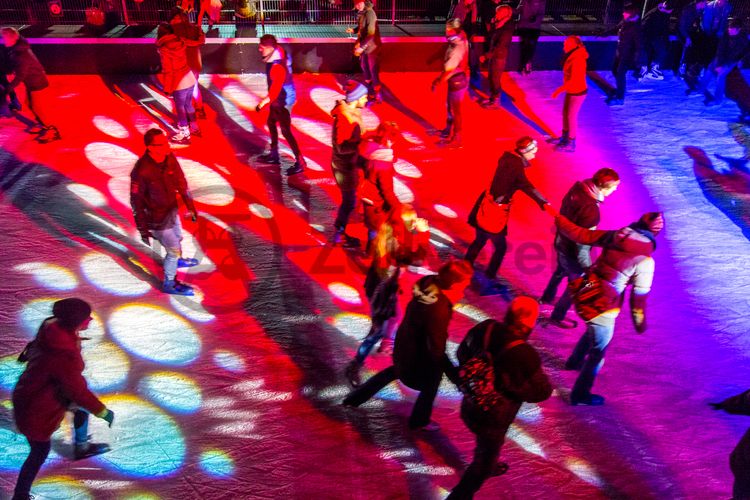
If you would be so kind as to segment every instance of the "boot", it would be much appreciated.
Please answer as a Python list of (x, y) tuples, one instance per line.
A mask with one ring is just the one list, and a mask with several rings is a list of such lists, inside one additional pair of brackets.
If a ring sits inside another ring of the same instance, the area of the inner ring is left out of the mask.
[(555, 144), (555, 149), (557, 149), (562, 146), (568, 143), (570, 139), (569, 136), (569, 132), (567, 131), (563, 131), (561, 137), (560, 137), (555, 140), (548, 141), (551, 143)]
[(286, 169), (285, 174), (288, 176), (295, 175), (303, 172), (306, 166), (304, 158), (299, 157), (292, 166)]
[(56, 141), (61, 139), (59, 132), (55, 126), (49, 126), (44, 129), (37, 139), (39, 143), (44, 144), (51, 142)]
[(162, 291), (167, 294), (187, 296), (193, 296), (194, 292), (193, 288), (188, 285), (181, 283), (176, 280), (172, 279), (172, 280), (165, 279), (162, 286)]
[(109, 452), (111, 447), (105, 443), (99, 443), (85, 442), (83, 443), (76, 443), (74, 450), (74, 459), (79, 460)]
[(576, 139), (574, 138), (570, 138), (564, 144), (562, 143), (558, 143), (558, 145), (554, 147), (557, 150), (563, 152), (575, 152), (576, 146)]
[(188, 126), (179, 126), (179, 130), (176, 134), (171, 137), (170, 141), (177, 144), (190, 144), (190, 130)]
[(264, 163), (273, 164), (280, 164), (280, 158), (279, 154), (278, 149), (272, 148), (269, 152), (258, 157), (258, 160)]
[(345, 371), (345, 376), (352, 387), (356, 388), (361, 385), (361, 376), (360, 371), (363, 364), (355, 359), (346, 366)]

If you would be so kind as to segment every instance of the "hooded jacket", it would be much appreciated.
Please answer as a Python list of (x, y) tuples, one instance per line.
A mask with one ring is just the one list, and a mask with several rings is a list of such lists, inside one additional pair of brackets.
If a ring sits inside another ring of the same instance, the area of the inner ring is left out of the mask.
[(69, 406), (74, 403), (93, 414), (99, 414), (105, 410), (105, 405), (90, 391), (82, 374), (85, 366), (80, 349), (80, 340), (74, 332), (62, 328), (54, 318), (48, 318), (41, 326), (29, 355), (28, 365), (17, 382), (12, 395), (15, 421), (20, 432), (32, 441), (49, 441), (52, 434), (60, 425)]
[(445, 366), (445, 350), (448, 337), (448, 328), (452, 315), (452, 303), (442, 291), (438, 285), (437, 275), (430, 275), (420, 279), (413, 287), (413, 296), (407, 307), (402, 321), (398, 329), (394, 345), (393, 360), (397, 376), (404, 384), (416, 390), (421, 390), (442, 373)]
[(356, 189), (359, 178), (359, 155), (358, 150), (364, 131), (364, 127), (360, 110), (350, 108), (345, 102), (339, 100), (331, 112), (333, 118), (332, 141), (332, 166), (337, 184), (343, 190), (349, 190)]
[[(602, 253), (590, 269), (604, 282), (604, 294), (609, 299), (600, 310), (601, 314), (594, 321), (601, 324), (613, 324), (619, 314), (624, 298), (624, 293), (628, 285), (632, 285), (631, 300), (631, 310), (634, 302), (639, 304), (638, 309), (644, 310), (646, 300), (652, 285), (655, 267), (655, 262), (651, 255), (655, 249), (655, 239), (653, 234), (636, 223), (618, 230), (607, 231), (603, 230), (591, 230), (577, 226), (561, 215), (556, 220), (560, 232), (577, 243), (603, 247)], [(636, 323), (640, 322), (634, 317)]]
[(156, 43), (161, 60), (163, 84), (165, 93), (170, 94), (177, 90), (182, 90), (194, 86), (196, 82), (195, 78), (188, 63), (186, 46), (182, 39), (174, 34), (168, 34), (158, 39)]
[(587, 61), (589, 54), (584, 46), (580, 46), (565, 55), (563, 66), (563, 81), (566, 93), (575, 96), (583, 95), (587, 93), (587, 82), (586, 78), (587, 72)]
[(357, 41), (364, 54), (371, 54), (378, 50), (382, 43), (377, 22), (377, 16), (372, 6), (367, 4), (362, 12), (358, 13), (356, 33), (357, 33)]
[(32, 51), (28, 42), (24, 37), (19, 37), (18, 41), (11, 47), (7, 49), (8, 53), (9, 69), (14, 75), (13, 81), (9, 83), (7, 91), (14, 90), (17, 86), (23, 83), (29, 91), (39, 91), (48, 87), (49, 83), (44, 69)]

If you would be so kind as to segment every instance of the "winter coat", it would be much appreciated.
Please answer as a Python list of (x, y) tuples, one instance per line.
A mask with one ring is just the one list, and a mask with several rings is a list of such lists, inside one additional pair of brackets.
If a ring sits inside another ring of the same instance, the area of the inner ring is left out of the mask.
[(678, 33), (683, 40), (689, 39), (694, 30), (699, 26), (701, 12), (696, 8), (695, 1), (685, 6), (680, 14), (678, 21)]
[(28, 41), (21, 36), (16, 43), (11, 47), (7, 49), (8, 53), (9, 69), (14, 75), (13, 81), (9, 83), (7, 91), (13, 90), (22, 83), (25, 85), (28, 91), (39, 91), (48, 87), (49, 83), (44, 69), (32, 51)]
[(642, 46), (643, 34), (640, 17), (626, 21), (622, 21), (618, 33), (618, 41), (616, 53), (616, 61), (623, 62), (628, 65), (634, 65), (638, 60)]
[(195, 73), (200, 73), (202, 69), (202, 57), (200, 47), (205, 44), (205, 34), (201, 28), (195, 24), (188, 22), (182, 22), (172, 25), (175, 34), (185, 45), (185, 49), (188, 67)]
[(40, 328), (35, 341), (30, 349), (28, 364), (18, 381), (12, 394), (14, 417), (18, 430), (31, 441), (49, 441), (51, 436), (63, 420), (65, 412), (72, 403), (94, 414), (98, 414), (104, 411), (105, 407), (89, 389), (82, 373), (85, 367), (80, 348), (80, 341), (76, 333), (62, 328), (54, 318), (47, 318)]
[[(515, 153), (510, 152), (506, 152), (500, 157), (490, 188), (490, 193), (498, 203), (509, 203), (516, 191), (521, 190), (539, 204), (540, 208), (548, 203), (541, 193), (536, 189), (526, 176), (525, 169), (528, 163), (525, 159)], [(483, 191), (478, 198), (472, 210), (469, 215), (468, 222), (474, 227), (478, 227), (476, 218), (484, 193)]]
[(341, 190), (355, 190), (359, 180), (359, 164), (360, 160), (358, 150), (364, 130), (360, 109), (352, 109), (343, 101), (338, 101), (331, 113), (333, 117), (332, 142), (332, 166), (334, 177)]
[(730, 66), (736, 64), (744, 58), (748, 53), (750, 46), (747, 36), (742, 30), (737, 36), (731, 36), (727, 33), (720, 39), (716, 55), (716, 66), (721, 67)]
[(714, 0), (707, 3), (701, 17), (701, 28), (706, 35), (717, 38), (726, 32), (727, 27), (732, 8), (730, 3), (724, 0), (720, 6), (718, 0)]
[(376, 192), (369, 193), (361, 192), (364, 211), (364, 222), (366, 227), (371, 230), (378, 230), (381, 224), (386, 220), (388, 212), (401, 205), (394, 192), (393, 183), (394, 169), (393, 165), (394, 159), (393, 150), (372, 140), (364, 140), (359, 147), (359, 154), (366, 164), (364, 177), (370, 184), (370, 188), (374, 187)]
[(162, 81), (165, 93), (170, 94), (177, 90), (181, 90), (195, 86), (196, 81), (195, 77), (188, 63), (186, 44), (176, 35), (172, 34), (168, 34), (158, 39), (156, 43), (161, 60), (162, 72)]
[(588, 87), (586, 78), (587, 72), (587, 61), (589, 54), (584, 46), (580, 46), (565, 55), (563, 66), (563, 82), (566, 93), (575, 96), (586, 95)]
[(139, 231), (152, 230), (160, 230), (174, 226), (177, 215), (178, 207), (176, 195), (179, 194), (188, 208), (194, 212), (195, 207), (183, 172), (174, 154), (170, 153), (164, 163), (158, 165), (147, 152), (136, 163), (134, 168), (131, 172), (131, 184), (130, 199), (136, 225)]
[(268, 96), (272, 107), (278, 108), (286, 108), (290, 110), (296, 101), (296, 90), (294, 86), (292, 73), (291, 60), (280, 46), (274, 52), (266, 63), (266, 78), (269, 91)]
[(546, 0), (523, 0), (522, 4), (520, 8), (519, 17), (517, 24), (517, 29), (523, 29), (540, 30), (543, 20), (545, 14)]
[[(593, 229), (600, 223), (599, 203), (604, 200), (599, 191), (590, 179), (583, 182), (576, 182), (566, 194), (561, 203), (560, 214), (578, 226), (586, 228)], [(555, 238), (554, 244), (556, 251), (564, 255), (569, 259), (577, 262), (583, 271), (591, 266), (590, 246), (579, 244), (566, 237), (559, 229)]]
[(670, 20), (671, 14), (662, 11), (657, 7), (655, 7), (648, 12), (643, 19), (643, 30), (644, 36), (650, 39), (657, 39), (667, 37), (669, 36)]
[(655, 266), (654, 260), (651, 256), (655, 249), (654, 235), (647, 230), (639, 227), (637, 223), (618, 230), (607, 231), (603, 230), (591, 230), (577, 226), (562, 215), (556, 219), (559, 231), (572, 240), (580, 244), (599, 246), (603, 248), (602, 253), (590, 269), (602, 280), (604, 294), (608, 299), (600, 309), (600, 314), (594, 321), (600, 324), (613, 324), (619, 314), (624, 298), (624, 293), (628, 285), (632, 285), (631, 300), (631, 310), (632, 312), (632, 301), (639, 301), (639, 309), (645, 310), (645, 302), (652, 285)]
[(412, 298), (407, 307), (402, 321), (397, 331), (394, 345), (393, 360), (397, 376), (407, 386), (416, 390), (422, 390), (443, 373), (445, 356), (445, 350), (448, 337), (448, 326), (452, 316), (452, 303), (442, 292), (437, 284), (437, 275), (430, 275), (422, 278), (414, 285)]
[(379, 29), (377, 22), (377, 16), (372, 7), (365, 7), (365, 9), (358, 14), (356, 31), (357, 35), (357, 42), (365, 54), (371, 54), (378, 50), (382, 44)]

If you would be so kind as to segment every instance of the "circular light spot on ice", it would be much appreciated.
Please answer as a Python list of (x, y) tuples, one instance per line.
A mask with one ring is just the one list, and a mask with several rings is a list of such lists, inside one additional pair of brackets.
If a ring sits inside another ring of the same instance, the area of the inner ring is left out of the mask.
[(185, 365), (195, 360), (200, 353), (201, 345), (200, 339), (190, 324), (180, 317), (168, 311), (154, 306), (133, 304), (120, 307), (111, 314), (108, 323), (108, 328), (113, 338), (127, 351), (142, 358), (169, 365)]
[(106, 134), (119, 139), (124, 139), (129, 137), (129, 132), (125, 127), (115, 120), (104, 116), (98, 115), (93, 118), (93, 123), (97, 129)]
[(307, 135), (325, 145), (330, 147), (331, 143), (332, 126), (327, 123), (325, 123), (300, 117), (293, 117), (292, 122), (293, 126)]
[(57, 298), (42, 298), (35, 299), (25, 304), (20, 314), (20, 320), (23, 327), (27, 334), (27, 338), (35, 336), (42, 321), (48, 317), (52, 316), (52, 311), (53, 303), (60, 299)]
[(145, 294), (151, 289), (150, 285), (134, 276), (111, 257), (100, 253), (92, 252), (83, 257), (81, 264), (81, 268), (83, 273), (90, 282), (102, 290), (115, 295), (122, 296), (136, 296)]
[(78, 285), (78, 281), (75, 275), (69, 270), (57, 265), (40, 262), (30, 262), (14, 266), (14, 270), (24, 272), (32, 275), (38, 284), (49, 289), (65, 291), (75, 289)]
[(210, 168), (198, 162), (185, 158), (179, 157), (178, 160), (182, 168), (191, 191), (196, 201), (209, 205), (216, 206), (225, 206), (231, 204), (235, 196), (235, 191), (223, 176)]
[(167, 410), (179, 413), (194, 413), (201, 407), (202, 401), (201, 390), (194, 381), (179, 373), (171, 372), (157, 372), (143, 378), (139, 384), (139, 392), (143, 394), (154, 403)]
[[(26, 365), (17, 361), (18, 354), (14, 354), (0, 358), (0, 387), (6, 391), (11, 392), (15, 386), (19, 378), (25, 369)], [(4, 441), (0, 441), (1, 444)]]
[(103, 398), (104, 404), (115, 412), (117, 420), (112, 432), (122, 437), (123, 446), (114, 446), (109, 453), (95, 457), (97, 462), (128, 476), (156, 478), (169, 475), (177, 471), (183, 465), (186, 449), (184, 438), (177, 423), (168, 415), (155, 406), (134, 396), (112, 396)]
[(310, 224), (310, 227), (315, 230), (319, 232), (325, 232), (325, 228), (323, 225), (317, 224)]
[(315, 161), (308, 158), (305, 158), (307, 167), (309, 170), (316, 171), (321, 171), (319, 172), (325, 171), (324, 167), (323, 167), (318, 163)]
[(359, 292), (354, 288), (346, 284), (339, 282), (333, 282), (328, 285), (328, 291), (338, 299), (347, 303), (358, 305), (362, 304), (361, 298)]
[(403, 182), (396, 178), (394, 178), (394, 192), (396, 196), (401, 203), (412, 203), (415, 199), (412, 192)]
[(53, 499), (65, 499), (88, 500), (93, 499), (87, 488), (71, 477), (65, 476), (49, 476), (35, 482), (31, 492), (36, 498)]
[(130, 177), (125, 177), (122, 176), (118, 177), (114, 177), (109, 180), (107, 185), (108, 189), (115, 200), (124, 205), (130, 208), (130, 183), (131, 185)]
[(222, 96), (233, 103), (237, 107), (247, 110), (255, 111), (256, 106), (260, 103), (260, 98), (239, 82), (230, 82), (221, 91)]
[(192, 321), (201, 322), (208, 322), (215, 319), (214, 315), (206, 311), (201, 303), (205, 294), (196, 288), (194, 296), (180, 296), (170, 295), (169, 299), (171, 304), (175, 310)]
[(360, 340), (364, 338), (369, 332), (371, 325), (371, 319), (367, 315), (355, 313), (346, 313), (338, 313), (333, 319), (332, 323), (334, 327), (346, 335), (355, 339)]
[(199, 458), (201, 469), (208, 474), (215, 477), (225, 477), (231, 475), (234, 471), (234, 464), (232, 459), (223, 451), (213, 449), (215, 450), (208, 450), (202, 453)]
[(421, 178), (422, 174), (418, 167), (407, 161), (402, 159), (398, 159), (394, 164), (394, 169), (399, 175), (410, 178)]
[(214, 362), (219, 366), (230, 372), (239, 373), (245, 371), (246, 367), (245, 361), (238, 355), (232, 352), (223, 350), (219, 350), (214, 353), (213, 358)]
[(440, 214), (448, 218), (457, 218), (457, 214), (455, 211), (445, 205), (437, 204), (434, 207), (435, 211)]
[(116, 345), (110, 342), (102, 342), (91, 346), (85, 340), (82, 344), (82, 353), (86, 366), (83, 374), (92, 390), (96, 392), (111, 392), (122, 388), (127, 379), (130, 367), (130, 362), (128, 356)]
[(101, 192), (91, 186), (75, 183), (71, 183), (66, 186), (69, 191), (70, 191), (83, 201), (93, 206), (98, 207), (106, 205), (106, 198)]
[(331, 89), (323, 87), (315, 87), (310, 92), (310, 97), (319, 108), (326, 113), (330, 113), (337, 101), (345, 98), (345, 95), (341, 92)]
[(402, 135), (406, 141), (412, 144), (417, 145), (422, 145), (423, 141), (413, 133), (406, 131), (402, 131)]
[(252, 203), (249, 205), (249, 209), (252, 214), (256, 216), (264, 219), (268, 219), (272, 218), (274, 214), (273, 214), (272, 210), (265, 206), (261, 204), (256, 203)]
[(103, 172), (113, 177), (128, 177), (139, 157), (129, 150), (120, 146), (114, 144), (102, 142), (93, 142), (88, 144), (84, 148), (84, 152), (87, 158), (92, 164)]

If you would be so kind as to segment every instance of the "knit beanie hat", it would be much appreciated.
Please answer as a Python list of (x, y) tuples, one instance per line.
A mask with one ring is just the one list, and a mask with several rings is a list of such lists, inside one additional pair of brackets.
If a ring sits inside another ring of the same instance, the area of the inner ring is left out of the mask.
[(530, 152), (538, 147), (537, 141), (532, 138), (528, 136), (524, 136), (517, 140), (515, 146), (518, 153), (524, 154)]
[(535, 325), (538, 317), (539, 309), (539, 303), (534, 299), (528, 296), (518, 296), (512, 300), (507, 314), (510, 321), (528, 328), (533, 328)]
[(363, 97), (368, 95), (367, 88), (361, 83), (355, 80), (348, 80), (344, 86), (344, 88), (346, 95), (345, 99), (347, 103), (350, 103), (358, 100)]
[(74, 329), (81, 325), (84, 321), (90, 317), (92, 310), (90, 305), (82, 299), (74, 298), (68, 298), (53, 303), (53, 316), (59, 321), (61, 326), (68, 329)]

